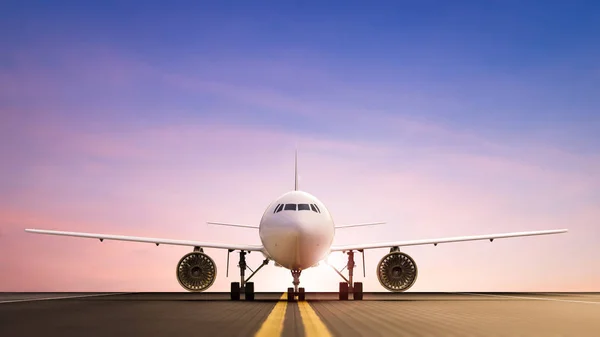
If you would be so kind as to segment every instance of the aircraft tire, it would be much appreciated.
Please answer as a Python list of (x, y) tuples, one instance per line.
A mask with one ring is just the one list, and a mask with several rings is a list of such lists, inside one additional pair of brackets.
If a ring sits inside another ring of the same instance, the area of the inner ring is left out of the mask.
[(245, 286), (245, 300), (249, 301), (253, 301), (255, 297), (254, 287), (254, 283), (252, 282), (247, 282)]
[(362, 300), (363, 298), (363, 283), (361, 282), (356, 282), (354, 283), (353, 292), (353, 299), (356, 300)]
[(240, 287), (240, 283), (238, 282), (232, 282), (231, 285), (231, 300), (236, 301), (240, 300), (240, 292), (241, 294)]
[(345, 301), (343, 300), (348, 300), (349, 291), (349, 287), (348, 283), (344, 282), (340, 282), (339, 285), (339, 300)]
[(299, 287), (298, 301), (305, 301), (305, 288), (301, 287), (300, 289)]
[(289, 287), (287, 291), (287, 301), (290, 302), (294, 301), (295, 299), (294, 288), (290, 287)]

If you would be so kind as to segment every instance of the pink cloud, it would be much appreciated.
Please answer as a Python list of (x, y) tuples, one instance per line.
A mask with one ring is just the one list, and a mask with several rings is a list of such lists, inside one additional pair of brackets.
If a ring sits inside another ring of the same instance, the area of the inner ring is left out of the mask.
[[(420, 271), (414, 291), (545, 290), (597, 290), (600, 283), (600, 254), (597, 249), (598, 225), (597, 192), (599, 185), (600, 159), (596, 156), (564, 153), (544, 144), (532, 142), (518, 146), (491, 140), (475, 132), (460, 131), (432, 121), (399, 117), (338, 100), (326, 101), (300, 99), (270, 87), (188, 76), (166, 71), (100, 48), (69, 53), (56, 61), (76, 80), (125, 87), (144, 79), (160, 81), (176, 88), (215, 95), (250, 105), (291, 113), (324, 123), (346, 123), (376, 132), (379, 137), (366, 141), (352, 135), (321, 137), (269, 127), (248, 127), (217, 119), (189, 119), (179, 125), (139, 128), (105, 128), (99, 133), (78, 126), (67, 117), (57, 117), (56, 110), (77, 114), (84, 108), (64, 106), (55, 100), (62, 90), (56, 87), (57, 77), (42, 68), (28, 68), (32, 61), (24, 55), (16, 72), (0, 74), (0, 87), (6, 95), (38, 98), (34, 106), (51, 105), (43, 109), (2, 111), (3, 131), (11, 131), (4, 144), (27, 141), (42, 153), (34, 154), (15, 146), (3, 156), (10, 162), (28, 163), (10, 168), (17, 171), (18, 188), (0, 195), (0, 264), (4, 277), (0, 282), (0, 291), (38, 290), (91, 291), (181, 291), (173, 272), (178, 259), (190, 249), (139, 244), (38, 236), (22, 233), (25, 227), (35, 227), (134, 235), (200, 239), (205, 241), (259, 243), (256, 233), (249, 230), (209, 227), (203, 223), (208, 220), (257, 223), (268, 202), (293, 186), (293, 149), (299, 144), (301, 187), (321, 198), (329, 207), (338, 223), (389, 220), (387, 226), (340, 231), (335, 243), (387, 241), (392, 238), (407, 239), (551, 228), (570, 227), (571, 233), (562, 236), (421, 247), (406, 249), (417, 261)], [(289, 272), (271, 266), (256, 277), (257, 290), (283, 290), (291, 283)], [(310, 290), (336, 290), (338, 279), (327, 267), (306, 271), (302, 284)], [(226, 252), (210, 250), (219, 268), (219, 279), (212, 290), (226, 292), (237, 271), (232, 261), (229, 279), (224, 278)], [(367, 251), (366, 291), (381, 291), (374, 273), (375, 266), (386, 250)], [(339, 86), (339, 96), (357, 89)], [(251, 255), (251, 262), (257, 266), (262, 256)]]
[[(491, 290), (593, 290), (600, 279), (599, 260), (594, 237), (598, 209), (584, 199), (564, 200), (563, 195), (585, 196), (594, 191), (597, 181), (585, 173), (542, 168), (511, 158), (458, 154), (436, 156), (414, 150), (409, 158), (402, 155), (404, 148), (392, 148), (386, 145), (311, 138), (266, 129), (221, 125), (186, 125), (119, 133), (88, 134), (68, 133), (55, 146), (63, 147), (62, 165), (55, 164), (30, 171), (28, 179), (36, 183), (20, 190), (1, 214), (3, 255), (1, 264), (9, 277), (2, 282), (2, 290), (129, 290), (180, 291), (172, 272), (178, 260), (187, 250), (183, 248), (126, 243), (102, 243), (92, 240), (36, 236), (22, 233), (22, 228), (35, 227), (135, 235), (199, 239), (209, 241), (258, 243), (258, 237), (250, 230), (209, 227), (203, 223), (208, 220), (256, 223), (269, 201), (292, 186), (293, 151), (296, 141), (300, 146), (301, 187), (321, 198), (330, 208), (338, 224), (384, 220), (390, 223), (376, 228), (339, 231), (336, 243), (375, 242), (392, 238), (407, 239), (534, 229), (569, 227), (572, 231), (564, 236), (502, 240), (493, 244), (471, 243), (406, 249), (417, 261), (421, 270), (414, 291)], [(308, 289), (335, 290), (338, 280), (326, 267), (307, 271), (303, 283)], [(286, 271), (270, 267), (256, 279), (258, 289), (270, 290), (285, 289), (291, 279)], [(212, 290), (225, 292), (236, 271), (233, 262), (230, 279), (223, 278), (225, 252), (213, 250), (209, 253), (217, 261), (220, 277)], [(381, 290), (372, 269), (386, 250), (367, 251), (368, 276), (365, 281), (367, 290)], [(530, 182), (522, 187), (495, 194), (494, 189), (523, 180)], [(537, 204), (540, 199), (545, 203), (543, 207), (524, 212), (522, 202)], [(464, 172), (464, 179), (447, 179), (446, 169)], [(473, 174), (483, 174), (485, 183), (469, 177)], [(253, 255), (251, 261), (257, 265), (262, 257)], [(90, 154), (103, 160), (88, 160)], [(331, 282), (322, 286), (322, 277)], [(564, 269), (556, 273), (557, 263)]]

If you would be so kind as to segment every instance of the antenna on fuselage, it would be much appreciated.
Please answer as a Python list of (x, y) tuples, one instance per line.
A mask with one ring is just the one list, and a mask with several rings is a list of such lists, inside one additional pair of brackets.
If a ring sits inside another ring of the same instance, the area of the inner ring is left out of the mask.
[(298, 178), (297, 159), (297, 150), (296, 148), (295, 155), (295, 191), (298, 191)]

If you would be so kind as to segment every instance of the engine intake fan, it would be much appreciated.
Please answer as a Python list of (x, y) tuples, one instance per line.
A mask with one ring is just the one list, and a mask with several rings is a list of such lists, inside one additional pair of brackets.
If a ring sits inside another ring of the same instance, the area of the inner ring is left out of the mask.
[(378, 264), (377, 269), (377, 276), (381, 285), (390, 291), (397, 292), (401, 292), (410, 288), (416, 280), (417, 276), (417, 266), (413, 259), (407, 254), (399, 252), (392, 252), (383, 257)]
[(207, 255), (201, 252), (191, 252), (182, 257), (177, 266), (176, 275), (177, 273), (177, 278), (182, 287), (189, 291), (201, 292), (209, 288), (214, 282), (216, 278), (216, 266), (213, 260)]

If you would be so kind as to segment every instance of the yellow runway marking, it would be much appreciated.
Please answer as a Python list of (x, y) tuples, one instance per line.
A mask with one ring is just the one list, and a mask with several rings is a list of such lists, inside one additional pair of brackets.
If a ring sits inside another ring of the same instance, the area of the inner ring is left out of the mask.
[(279, 300), (279, 301), (275, 306), (256, 334), (255, 337), (264, 337), (281, 336), (282, 331), (287, 307), (287, 293), (284, 293)]
[(311, 307), (306, 301), (297, 301), (304, 328), (305, 336), (309, 337), (316, 336), (321, 336), (328, 337), (332, 336), (327, 328), (315, 312)]

